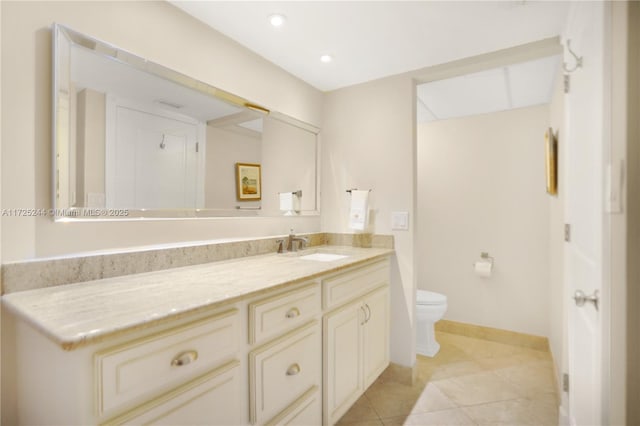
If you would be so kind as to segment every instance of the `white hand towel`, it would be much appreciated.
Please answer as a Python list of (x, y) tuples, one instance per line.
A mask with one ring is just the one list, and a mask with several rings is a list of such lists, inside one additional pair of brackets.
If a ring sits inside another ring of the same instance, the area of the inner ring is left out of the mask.
[(368, 224), (369, 202), (369, 190), (351, 190), (351, 205), (349, 217), (349, 228), (355, 230), (365, 230)]

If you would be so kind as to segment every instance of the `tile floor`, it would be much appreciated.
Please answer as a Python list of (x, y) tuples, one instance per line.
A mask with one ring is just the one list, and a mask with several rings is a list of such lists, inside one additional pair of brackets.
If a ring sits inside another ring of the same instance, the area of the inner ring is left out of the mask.
[(417, 356), (418, 379), (412, 387), (380, 377), (338, 422), (338, 426), (440, 425), (557, 425), (558, 413), (556, 392), (551, 356), (545, 352), (437, 331), (437, 339), (441, 345), (441, 351), (433, 358)]

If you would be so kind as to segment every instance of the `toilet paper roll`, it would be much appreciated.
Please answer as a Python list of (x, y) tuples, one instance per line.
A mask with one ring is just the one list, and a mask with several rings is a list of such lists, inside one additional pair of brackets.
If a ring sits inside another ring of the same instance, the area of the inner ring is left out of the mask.
[(300, 210), (300, 199), (296, 193), (290, 192), (284, 193), (279, 193), (279, 203), (281, 211), (295, 212)]
[(491, 277), (492, 271), (492, 262), (488, 261), (476, 261), (474, 264), (474, 268), (476, 275), (481, 276), (479, 277), (487, 278)]

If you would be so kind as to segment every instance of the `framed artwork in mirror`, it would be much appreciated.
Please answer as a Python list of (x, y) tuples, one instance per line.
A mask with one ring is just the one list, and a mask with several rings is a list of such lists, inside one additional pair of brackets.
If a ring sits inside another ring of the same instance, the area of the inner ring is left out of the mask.
[(240, 163), (236, 163), (236, 177), (237, 199), (240, 201), (254, 201), (261, 200), (261, 164)]

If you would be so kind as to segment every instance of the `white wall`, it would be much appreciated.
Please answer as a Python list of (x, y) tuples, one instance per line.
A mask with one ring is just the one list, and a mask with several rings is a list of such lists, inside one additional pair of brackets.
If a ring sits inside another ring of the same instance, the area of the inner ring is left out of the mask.
[[(51, 23), (59, 22), (86, 34), (109, 42), (131, 52), (268, 107), (320, 127), (322, 108), (322, 93), (225, 37), (165, 2), (67, 2), (45, 1), (41, 2), (2, 2), (2, 123), (2, 204), (4, 208), (50, 208), (51, 199)], [(4, 217), (2, 240), (3, 262), (92, 250), (206, 239), (284, 234), (293, 226), (296, 232), (319, 231), (320, 225), (319, 217), (230, 219), (129, 222), (75, 223), (53, 223), (51, 218)]]
[(565, 144), (564, 119), (564, 95), (562, 74), (559, 70), (556, 82), (556, 86), (549, 107), (549, 125), (557, 133), (558, 139), (558, 188), (557, 195), (549, 198), (549, 306), (549, 329), (548, 336), (552, 355), (554, 360), (557, 383), (562, 384), (562, 374), (566, 369), (566, 336), (567, 319), (565, 307), (564, 264), (564, 197), (565, 193), (564, 180), (564, 174), (561, 170), (564, 166), (564, 148)]
[(410, 222), (413, 227), (414, 196), (415, 100), (413, 80), (409, 76), (400, 75), (326, 93), (324, 112), (324, 122), (321, 135), (322, 145), (322, 229), (327, 232), (353, 232), (348, 229), (348, 216), (350, 197), (345, 191), (350, 188), (371, 189), (371, 207), (374, 211), (372, 231), (376, 233), (394, 235), (396, 255), (392, 267), (391, 298), (391, 360), (399, 365), (412, 366), (415, 360), (414, 324), (413, 320), (415, 287), (412, 231), (392, 231), (390, 225), (392, 211), (406, 211), (410, 213)]
[[(448, 296), (448, 308), (445, 318), (456, 321), (545, 336), (549, 333), (549, 203), (545, 188), (544, 133), (549, 124), (549, 106), (539, 106), (418, 125), (417, 205), (418, 209), (417, 261), (418, 288), (440, 292)], [(494, 257), (493, 276), (487, 280), (474, 274), (473, 263), (480, 258), (480, 252), (487, 252)]]

